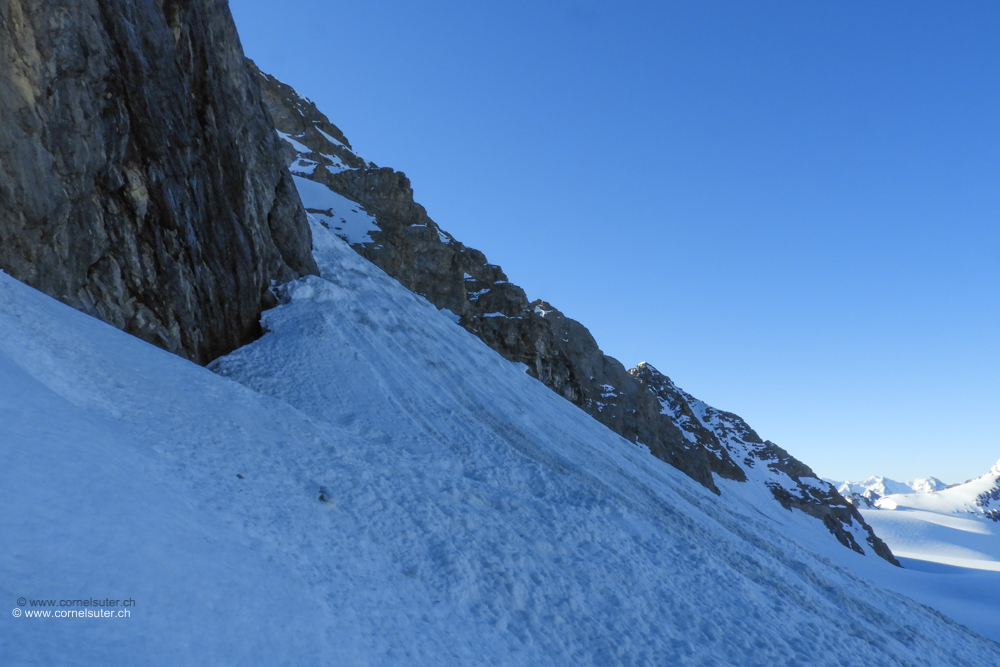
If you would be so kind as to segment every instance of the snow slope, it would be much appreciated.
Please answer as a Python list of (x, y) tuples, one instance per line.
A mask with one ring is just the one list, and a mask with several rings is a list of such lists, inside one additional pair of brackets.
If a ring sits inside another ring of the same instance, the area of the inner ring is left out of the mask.
[(994, 511), (1000, 508), (1000, 461), (998, 461), (989, 472), (978, 478), (930, 493), (908, 494), (895, 494), (882, 499), (876, 505), (882, 509), (905, 509), (922, 510), (941, 514), (974, 515), (980, 518), (990, 518), (995, 516), (994, 521), (1000, 520), (1000, 515)]
[[(260, 82), (280, 135), (288, 145), (285, 155), (306, 211), (322, 226), (348, 242), (359, 254), (400, 280), (410, 290), (425, 297), (506, 358), (523, 362), (556, 393), (571, 397), (583, 410), (634, 442), (645, 443), (658, 458), (669, 462), (709, 487), (718, 488), (710, 471), (729, 479), (746, 479), (748, 485), (764, 488), (735, 490), (742, 502), (766, 505), (760, 509), (768, 515), (793, 507), (806, 512), (829, 528), (830, 537), (845, 547), (895, 561), (889, 550), (867, 525), (857, 509), (788, 452), (761, 438), (739, 416), (715, 409), (689, 395), (645, 361), (625, 374), (618, 361), (604, 355), (583, 325), (568, 318), (544, 301), (529, 303), (521, 289), (509, 283), (505, 274), (481, 253), (458, 242), (426, 215), (412, 213), (423, 208), (414, 202), (409, 183), (401, 173), (380, 170), (350, 149), (341, 131), (305, 97), (268, 74), (260, 73)], [(319, 128), (331, 129), (342, 141)]]
[(965, 483), (931, 492), (895, 494), (876, 499), (873, 509), (861, 509), (864, 516), (907, 568), (922, 573), (916, 590), (907, 590), (907, 584), (897, 588), (953, 617), (962, 619), (965, 624), (988, 636), (1000, 641), (1000, 569), (1000, 523), (994, 517), (1000, 516), (1000, 461), (988, 474)]
[(865, 516), (878, 524), (895, 552), (906, 558), (967, 568), (1000, 572), (1000, 461), (987, 474), (965, 483), (930, 493), (892, 494), (875, 501), (875, 509), (865, 510)]
[(310, 277), (284, 287), (284, 304), (265, 314), (266, 336), (216, 363), (216, 369), (242, 385), (161, 351), (0, 274), (0, 535), (0, 597), (6, 599), (130, 597), (137, 602), (129, 619), (16, 618), (8, 614), (0, 626), (0, 653), (8, 664), (92, 664), (101, 660), (146, 664), (495, 664), (982, 665), (1000, 662), (1000, 647), (931, 610), (851, 572), (854, 563), (877, 575), (904, 571), (835, 546), (837, 562), (814, 551), (814, 544), (830, 544), (822, 526), (794, 511), (767, 516), (710, 492), (620, 438), (511, 364), (316, 225), (313, 233), (324, 278)]

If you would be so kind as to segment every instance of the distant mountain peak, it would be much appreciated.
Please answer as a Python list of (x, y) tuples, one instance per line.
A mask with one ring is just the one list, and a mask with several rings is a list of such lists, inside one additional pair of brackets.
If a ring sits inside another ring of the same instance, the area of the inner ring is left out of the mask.
[(829, 480), (854, 505), (868, 509), (881, 509), (892, 510), (901, 508), (924, 509), (939, 513), (979, 514), (996, 521), (1000, 520), (1000, 460), (986, 474), (963, 483), (949, 485), (934, 477), (917, 478), (907, 483), (902, 483), (880, 476), (872, 476), (862, 482), (836, 482)]
[(899, 482), (883, 476), (874, 475), (860, 482), (825, 480), (837, 487), (838, 492), (844, 496), (850, 503), (860, 507), (870, 508), (875, 506), (879, 499), (889, 495), (915, 493), (928, 493), (947, 488), (947, 484), (934, 477), (916, 478), (910, 482)]

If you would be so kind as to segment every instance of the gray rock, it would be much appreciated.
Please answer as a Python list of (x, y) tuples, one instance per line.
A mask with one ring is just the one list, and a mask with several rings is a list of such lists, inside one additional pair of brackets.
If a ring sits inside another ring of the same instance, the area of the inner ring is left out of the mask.
[(878, 493), (873, 490), (869, 489), (862, 493), (854, 492), (847, 494), (843, 494), (846, 501), (856, 507), (863, 507), (867, 509), (878, 509), (876, 502), (882, 498)]
[(713, 453), (725, 450), (743, 471), (746, 479), (769, 488), (774, 499), (788, 510), (797, 509), (821, 521), (841, 544), (859, 553), (865, 553), (849, 529), (857, 524), (874, 553), (896, 565), (900, 565), (888, 547), (865, 521), (855, 505), (841, 495), (833, 485), (818, 478), (809, 467), (772, 442), (763, 440), (740, 416), (713, 408), (680, 389), (667, 377), (645, 362), (630, 371), (660, 402), (664, 410), (695, 444)]
[(76, 308), (200, 364), (231, 350), (259, 334), (259, 314), (271, 283), (315, 272), (308, 226), (255, 78), (248, 70), (226, 0), (0, 0), (0, 235), (0, 269)]

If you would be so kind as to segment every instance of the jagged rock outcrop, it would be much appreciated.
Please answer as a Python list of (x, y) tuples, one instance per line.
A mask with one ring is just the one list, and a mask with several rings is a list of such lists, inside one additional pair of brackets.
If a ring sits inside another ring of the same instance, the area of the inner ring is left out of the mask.
[(891, 551), (864, 520), (857, 508), (840, 494), (832, 484), (819, 479), (809, 467), (772, 442), (763, 440), (740, 416), (713, 408), (680, 389), (667, 377), (648, 364), (644, 363), (629, 372), (662, 404), (664, 413), (671, 415), (675, 423), (693, 443), (710, 451), (726, 450), (740, 466), (748, 479), (769, 489), (776, 500), (787, 509), (795, 508), (820, 520), (843, 545), (859, 553), (865, 553), (857, 541), (857, 534), (881, 557), (898, 565)]
[(714, 476), (740, 482), (751, 479), (767, 487), (785, 509), (797, 508), (820, 520), (843, 545), (863, 553), (855, 533), (879, 555), (895, 564), (892, 554), (856, 511), (831, 485), (816, 478), (810, 469), (772, 443), (764, 442), (738, 417), (709, 408), (676, 388), (665, 376), (646, 364), (630, 370), (602, 352), (588, 330), (543, 300), (529, 302), (523, 290), (510, 282), (500, 267), (489, 263), (483, 253), (465, 246), (439, 227), (415, 201), (410, 183), (403, 173), (379, 167), (355, 154), (341, 131), (307, 99), (270, 75), (259, 73), (265, 103), (284, 142), (285, 157), (302, 192), (304, 207), (327, 227), (351, 216), (328, 196), (308, 197), (317, 183), (343, 198), (342, 203), (356, 213), (363, 210), (373, 220), (362, 237), (334, 228), (356, 250), (410, 290), (423, 296), (507, 359), (527, 365), (527, 372), (628, 440), (648, 447), (650, 452), (719, 494)]
[(882, 496), (871, 490), (867, 490), (863, 492), (854, 492), (847, 494), (842, 494), (847, 501), (856, 507), (868, 509), (877, 508), (877, 502)]
[(248, 70), (226, 0), (0, 0), (0, 269), (66, 303), (166, 349), (203, 363), (242, 344), (259, 332), (259, 314), (271, 283), (315, 272), (309, 228), (254, 75)]
[[(1000, 523), (1000, 461), (997, 461), (988, 473), (977, 480), (971, 480), (974, 482), (987, 482), (988, 488), (982, 491), (974, 498), (973, 502), (978, 513), (982, 513), (984, 517)], [(953, 485), (954, 488), (961, 485)]]

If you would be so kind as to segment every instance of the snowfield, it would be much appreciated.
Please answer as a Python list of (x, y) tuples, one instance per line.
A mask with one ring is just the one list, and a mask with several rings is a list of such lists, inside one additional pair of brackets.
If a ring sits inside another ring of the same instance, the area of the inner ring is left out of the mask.
[(1000, 461), (987, 474), (965, 483), (936, 491), (887, 495), (877, 500), (874, 509), (861, 509), (865, 518), (909, 570), (923, 573), (919, 580), (897, 588), (949, 615), (988, 637), (1000, 642), (1000, 522), (989, 518), (1000, 506)]
[(265, 314), (263, 338), (212, 364), (213, 373), (137, 340), (0, 274), (0, 535), (0, 595), (13, 609), (17, 598), (134, 598), (130, 619), (15, 618), (7, 612), (0, 626), (0, 653), (7, 664), (92, 664), (101, 660), (142, 664), (535, 665), (1000, 665), (1000, 646), (933, 610), (870, 580), (923, 576), (844, 549), (814, 520), (792, 511), (760, 512), (725, 490), (721, 498), (621, 438), (523, 372), (377, 269), (313, 219), (315, 253), (323, 277), (307, 277), (282, 288), (282, 304)]

